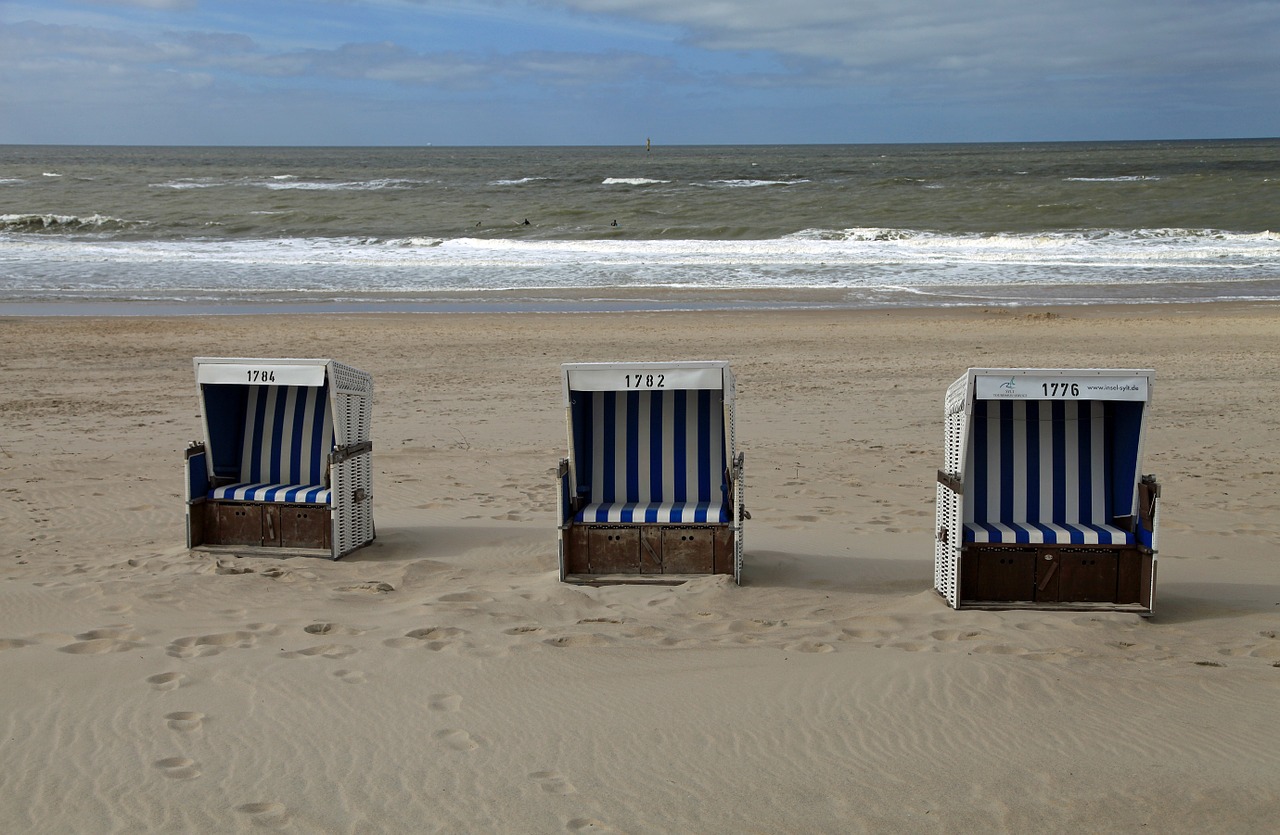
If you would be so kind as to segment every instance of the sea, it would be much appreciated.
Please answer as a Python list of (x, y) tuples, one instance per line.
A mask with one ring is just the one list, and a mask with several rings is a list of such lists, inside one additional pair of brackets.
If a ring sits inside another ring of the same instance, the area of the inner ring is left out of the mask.
[(516, 311), (1023, 306), (1280, 300), (1280, 139), (1215, 141), (883, 145), (337, 148), (0, 146), (0, 314), (207, 313), (284, 311)]

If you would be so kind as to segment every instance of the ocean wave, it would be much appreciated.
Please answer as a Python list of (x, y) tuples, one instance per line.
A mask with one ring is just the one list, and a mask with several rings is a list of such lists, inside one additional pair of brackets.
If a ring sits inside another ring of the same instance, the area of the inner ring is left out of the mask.
[(490, 182), (491, 186), (509, 186), (524, 185), (536, 182), (550, 181), (554, 178), (539, 176), (531, 176), (515, 179), (501, 179)]
[(0, 232), (15, 233), (51, 233), (106, 232), (123, 230), (145, 225), (141, 222), (125, 220), (109, 216), (97, 214), (86, 217), (50, 214), (0, 214)]
[(374, 180), (362, 181), (332, 182), (293, 179), (287, 180), (272, 179), (273, 181), (262, 183), (267, 188), (273, 190), (314, 190), (357, 191), (395, 189), (404, 189), (431, 182), (427, 181), (399, 178), (379, 178)]
[(602, 180), (602, 185), (631, 185), (635, 186), (642, 185), (670, 184), (671, 180), (653, 179), (640, 177), (630, 178), (621, 178), (609, 177)]
[(1150, 181), (1160, 181), (1162, 177), (1142, 175), (1125, 175), (1123, 176), (1099, 177), (1068, 177), (1063, 180), (1067, 182), (1089, 182), (1093, 183), (1110, 182), (1127, 182)]
[(724, 179), (711, 181), (711, 185), (723, 186), (734, 188), (750, 188), (770, 186), (785, 186), (809, 183), (809, 179), (801, 179), (779, 180), (751, 179)]
[(306, 180), (291, 174), (257, 178), (238, 178), (232, 179), (210, 178), (184, 178), (149, 184), (151, 188), (163, 188), (182, 190), (238, 187), (261, 188), (272, 190), (325, 191), (371, 191), (389, 189), (407, 189), (435, 182), (431, 180), (401, 178), (379, 178), (362, 181), (338, 181)]

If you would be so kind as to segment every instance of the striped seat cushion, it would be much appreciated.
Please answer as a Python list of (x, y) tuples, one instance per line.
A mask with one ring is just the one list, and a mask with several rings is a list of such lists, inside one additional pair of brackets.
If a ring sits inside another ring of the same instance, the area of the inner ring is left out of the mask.
[(331, 495), (327, 485), (327, 457), (335, 444), (326, 387), (288, 386), (250, 386), (246, 404), (239, 478), (237, 483), (214, 488), (208, 493), (211, 499), (329, 504)]
[(965, 541), (977, 543), (1094, 545), (1101, 544), (1133, 544), (1135, 535), (1114, 526), (1102, 524), (1065, 523), (1058, 524), (1025, 522), (986, 523), (966, 522), (965, 527)]
[(709, 502), (685, 503), (664, 502), (660, 503), (592, 503), (585, 506), (575, 517), (576, 521), (602, 523), (612, 522), (627, 523), (715, 523), (726, 524), (729, 520), (727, 507), (722, 505), (718, 507)]
[(980, 543), (1089, 544), (1133, 544), (1134, 534), (1115, 525), (1115, 508), (1132, 506), (1132, 486), (1127, 495), (1118, 497), (1113, 463), (1118, 452), (1136, 459), (1136, 450), (1117, 450), (1116, 433), (1108, 431), (1106, 404), (1100, 401), (978, 401), (974, 405), (969, 484), (966, 488), (964, 541)]
[(331, 496), (329, 488), (319, 485), (254, 483), (241, 483), (214, 488), (209, 493), (209, 498), (222, 500), (311, 504), (329, 504)]
[(729, 514), (725, 478), (725, 442), (722, 393), (718, 390), (676, 390), (670, 391), (576, 392), (575, 441), (579, 492), (588, 500), (574, 518), (579, 522), (727, 523)]

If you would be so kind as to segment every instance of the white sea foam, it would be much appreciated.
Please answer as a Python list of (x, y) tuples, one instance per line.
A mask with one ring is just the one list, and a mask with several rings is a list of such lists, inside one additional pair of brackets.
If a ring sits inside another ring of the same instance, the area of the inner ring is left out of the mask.
[(644, 185), (667, 184), (671, 182), (670, 180), (654, 179), (638, 177), (632, 178), (621, 178), (609, 177), (602, 180), (602, 185)]
[(785, 186), (801, 184), (811, 182), (807, 179), (777, 180), (751, 179), (723, 179), (711, 181), (711, 185), (723, 186), (735, 188), (753, 188), (767, 186)]
[(429, 181), (395, 178), (381, 178), (365, 181), (332, 182), (291, 179), (274, 179), (262, 184), (271, 190), (354, 191), (410, 188)]
[(43, 298), (286, 298), (295, 291), (351, 300), (373, 300), (440, 291), (561, 290), (646, 288), (759, 289), (816, 289), (846, 291), (864, 299), (938, 292), (948, 296), (1042, 293), (1045, 287), (1060, 286), (1107, 296), (1109, 286), (1133, 294), (1139, 286), (1151, 286), (1145, 297), (1177, 297), (1176, 285), (1250, 286), (1276, 280), (1274, 265), (1280, 261), (1280, 235), (1273, 233), (1236, 234), (1212, 230), (1150, 230), (1014, 235), (958, 235), (890, 229), (817, 230), (770, 240), (588, 240), (584, 241), (465, 238), (318, 238), (166, 240), (121, 241), (16, 233), (0, 234), (0, 300)]
[(552, 178), (548, 177), (532, 176), (515, 179), (501, 179), (490, 182), (490, 185), (497, 186), (506, 186), (523, 185), (536, 182), (550, 181)]
[(1142, 175), (1128, 175), (1124, 176), (1102, 177), (1070, 177), (1064, 178), (1064, 181), (1071, 182), (1124, 182), (1147, 181), (1157, 181), (1163, 178), (1158, 177)]

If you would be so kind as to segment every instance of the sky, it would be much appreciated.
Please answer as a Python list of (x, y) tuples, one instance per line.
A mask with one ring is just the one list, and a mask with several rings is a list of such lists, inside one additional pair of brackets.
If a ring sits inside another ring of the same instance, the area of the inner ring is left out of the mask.
[(599, 145), (688, 144), (873, 143), (1233, 138), (1275, 137), (1280, 128), (1280, 0), (602, 0), (0, 0), (0, 144), (292, 145)]

